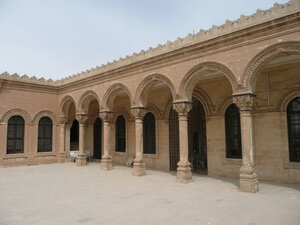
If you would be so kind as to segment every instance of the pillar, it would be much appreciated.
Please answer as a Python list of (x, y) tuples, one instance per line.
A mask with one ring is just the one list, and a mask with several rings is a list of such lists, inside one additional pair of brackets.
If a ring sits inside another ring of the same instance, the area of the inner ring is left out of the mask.
[(135, 118), (135, 148), (136, 154), (133, 165), (133, 175), (137, 176), (141, 176), (146, 175), (146, 165), (143, 159), (143, 118), (146, 113), (146, 109), (143, 107), (134, 107), (136, 108), (131, 108), (131, 112), (132, 114)]
[(70, 161), (70, 131), (72, 124), (70, 123), (66, 123), (65, 128), (65, 149), (68, 161), (69, 159)]
[(85, 142), (85, 126), (86, 120), (89, 118), (85, 115), (83, 114), (79, 114), (75, 116), (77, 117), (76, 118), (79, 123), (79, 152), (76, 161), (76, 165), (79, 166), (83, 166), (87, 165), (87, 159), (86, 155), (84, 151), (85, 145), (84, 140)]
[(254, 139), (253, 120), (252, 111), (254, 107), (255, 103), (255, 94), (243, 94), (241, 95), (234, 95), (233, 98), (234, 103), (238, 106), (240, 110), (241, 130), (242, 146), (243, 164), (240, 170), (240, 185), (239, 190), (245, 192), (252, 192), (254, 193), (258, 191), (258, 182), (257, 175), (255, 169), (255, 160), (254, 156), (255, 152)]
[(59, 116), (59, 147), (58, 158), (58, 162), (62, 163), (66, 161), (67, 156), (65, 148), (65, 130), (67, 119), (65, 116)]
[(188, 113), (192, 108), (192, 103), (190, 102), (174, 102), (173, 105), (174, 110), (177, 111), (178, 115), (179, 125), (179, 142), (180, 156), (180, 160), (177, 165), (178, 165), (177, 172), (177, 179), (176, 177), (177, 182), (184, 183), (188, 183), (192, 181), (191, 164), (188, 160)]
[[(112, 170), (112, 157), (110, 154), (110, 124), (111, 119), (113, 116), (113, 112), (109, 111), (102, 111), (104, 112), (100, 112), (100, 116), (103, 121), (103, 147), (104, 145), (103, 155), (101, 161), (101, 169), (106, 170)], [(101, 138), (100, 136), (99, 138)]]

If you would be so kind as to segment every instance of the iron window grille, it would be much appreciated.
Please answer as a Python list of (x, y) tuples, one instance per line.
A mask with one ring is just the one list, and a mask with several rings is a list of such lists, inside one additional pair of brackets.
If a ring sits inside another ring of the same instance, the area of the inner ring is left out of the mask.
[(143, 153), (146, 154), (156, 154), (156, 142), (155, 119), (154, 115), (150, 112), (146, 114), (143, 119)]
[(24, 119), (20, 116), (12, 116), (8, 121), (7, 140), (7, 154), (24, 153), (24, 128), (25, 124)]
[(126, 150), (126, 124), (124, 116), (120, 115), (117, 119), (115, 125), (115, 135), (116, 139), (115, 150), (117, 152), (125, 152)]
[(42, 117), (39, 122), (38, 127), (38, 152), (51, 152), (52, 150), (52, 133), (53, 125), (52, 120), (48, 117)]

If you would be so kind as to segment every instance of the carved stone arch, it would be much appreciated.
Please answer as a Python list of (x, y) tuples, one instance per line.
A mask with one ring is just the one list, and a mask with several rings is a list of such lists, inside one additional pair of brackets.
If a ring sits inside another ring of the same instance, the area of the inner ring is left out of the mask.
[(142, 96), (143, 94), (143, 92), (146, 96), (148, 94), (144, 93), (151, 89), (151, 83), (160, 82), (161, 82), (167, 85), (171, 91), (172, 97), (175, 101), (176, 95), (176, 91), (175, 87), (173, 83), (169, 78), (164, 75), (160, 74), (154, 74), (147, 76), (139, 85), (136, 91), (134, 99), (134, 105), (136, 106), (140, 106), (142, 107), (146, 105), (145, 103), (146, 99)]
[(34, 117), (32, 121), (32, 124), (37, 125), (38, 125), (39, 121), (42, 117), (48, 117), (52, 120), (53, 124), (56, 124), (57, 123), (57, 119), (56, 115), (53, 112), (46, 110), (42, 111), (41, 111), (37, 113)]
[(15, 115), (21, 116), (24, 120), (26, 125), (27, 124), (31, 124), (31, 118), (30, 114), (29, 114), (25, 111), (21, 109), (13, 109), (8, 111), (2, 116), (1, 123), (7, 123), (9, 119), (13, 116), (17, 116)]
[(292, 101), (290, 100), (292, 100), (297, 97), (300, 97), (300, 88), (299, 86), (287, 90), (281, 97), (277, 105), (277, 110), (282, 112), (286, 112), (288, 104)]
[(59, 113), (60, 115), (64, 115), (66, 116), (65, 114), (65, 110), (70, 108), (70, 106), (73, 102), (75, 109), (76, 112), (76, 103), (74, 99), (71, 95), (66, 95), (61, 101), (59, 105)]
[(290, 42), (286, 42), (278, 43), (268, 47), (257, 54), (248, 64), (243, 75), (241, 82), (242, 87), (247, 91), (253, 92), (255, 91), (256, 83), (259, 73), (263, 67), (267, 63), (279, 56), (285, 56), (291, 54), (291, 55), (296, 54), (300, 54), (300, 41), (288, 41)]
[(104, 95), (103, 100), (101, 107), (101, 110), (107, 110), (112, 111), (113, 105), (113, 103), (115, 99), (120, 92), (122, 92), (126, 93), (129, 98), (130, 102), (130, 108), (132, 105), (132, 101), (133, 101), (131, 93), (129, 89), (125, 84), (120, 83), (116, 83), (114, 84), (108, 88)]
[(239, 88), (236, 78), (229, 68), (218, 62), (204, 62), (193, 67), (184, 77), (180, 84), (179, 89), (178, 97), (182, 100), (189, 101), (191, 100), (193, 91), (197, 83), (197, 81), (201, 79), (201, 76), (198, 76), (199, 72), (210, 71), (215, 71), (219, 72), (225, 76), (228, 80), (231, 85), (232, 91), (233, 92)]
[(124, 116), (126, 122), (133, 121), (133, 119), (131, 115), (128, 110), (127, 110), (123, 107), (119, 107), (115, 108), (114, 114), (112, 119), (113, 123), (115, 123), (117, 118), (121, 115)]
[(227, 109), (230, 105), (234, 104), (233, 102), (233, 98), (231, 97), (227, 97), (229, 98), (226, 98), (217, 110), (217, 115), (223, 116), (224, 118)]
[(165, 111), (163, 113), (163, 117), (166, 121), (170, 121), (169, 120), (170, 113), (172, 108), (173, 110), (173, 101), (174, 100), (170, 99), (167, 104), (165, 108)]
[(98, 96), (97, 93), (91, 90), (87, 90), (89, 91), (84, 92), (81, 96), (78, 102), (77, 109), (76, 113), (88, 113), (88, 108), (91, 101), (95, 99), (98, 103), (99, 107), (100, 110), (100, 101)]
[(193, 96), (197, 98), (201, 103), (204, 109), (206, 117), (208, 117), (214, 114), (216, 114), (216, 108), (212, 103), (211, 99), (209, 97), (202, 89), (198, 88), (196, 88), (193, 93)]
[(154, 116), (156, 120), (160, 120), (162, 117), (162, 113), (157, 106), (156, 106), (152, 104), (151, 104), (149, 105), (148, 105), (146, 109), (146, 113), (151, 112)]

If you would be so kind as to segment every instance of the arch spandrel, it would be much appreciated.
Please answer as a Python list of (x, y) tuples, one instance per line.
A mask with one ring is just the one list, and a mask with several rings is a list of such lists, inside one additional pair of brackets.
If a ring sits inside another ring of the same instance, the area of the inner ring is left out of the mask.
[(180, 84), (178, 92), (178, 99), (187, 101), (191, 101), (193, 91), (198, 81), (202, 79), (203, 77), (198, 73), (203, 73), (207, 71), (209, 71), (214, 72), (212, 71), (218, 72), (226, 77), (230, 84), (233, 93), (239, 89), (240, 89), (240, 84), (239, 86), (236, 78), (232, 71), (224, 65), (218, 62), (205, 62), (199, 64), (195, 66), (185, 75)]
[(245, 91), (250, 92), (255, 92), (256, 86), (256, 82), (260, 72), (264, 65), (276, 58), (280, 56), (295, 55), (296, 55), (300, 54), (300, 41), (287, 41), (289, 42), (284, 42), (278, 43), (268, 47), (257, 54), (248, 64), (243, 74), (243, 76), (241, 80), (241, 85)]
[(173, 100), (175, 100), (176, 96), (176, 90), (174, 85), (170, 78), (167, 77), (167, 76), (160, 74), (152, 74), (143, 79), (136, 90), (134, 100), (133, 102), (134, 106), (145, 106), (146, 99), (147, 95), (147, 93), (156, 82), (161, 82), (167, 86), (171, 92)]
[(73, 104), (75, 108), (75, 112), (76, 110), (76, 103), (74, 99), (71, 95), (67, 95), (60, 101), (59, 108), (59, 114), (62, 115), (66, 116), (68, 115), (68, 111), (70, 108), (71, 104)]

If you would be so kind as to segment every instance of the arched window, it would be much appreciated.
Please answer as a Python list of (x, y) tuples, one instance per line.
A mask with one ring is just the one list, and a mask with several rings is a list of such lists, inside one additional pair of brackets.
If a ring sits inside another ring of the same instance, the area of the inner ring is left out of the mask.
[(300, 162), (300, 97), (296, 97), (298, 98), (294, 98), (288, 105), (287, 110), (288, 132), (289, 144), (289, 153), (290, 161), (295, 162)]
[(146, 114), (143, 119), (143, 153), (146, 154), (156, 154), (156, 141), (155, 122), (155, 118), (153, 114), (149, 112), (149, 113)]
[(24, 153), (24, 123), (25, 125), (24, 119), (20, 116), (12, 116), (8, 121), (7, 140), (7, 154)]
[(231, 104), (227, 109), (225, 115), (225, 119), (226, 139), (226, 157), (229, 158), (242, 158), (241, 136), (240, 115), (239, 109), (235, 104)]
[(117, 119), (116, 121), (115, 128), (115, 136), (116, 140), (115, 151), (118, 152), (125, 152), (126, 150), (126, 124), (124, 116), (120, 115)]
[(38, 152), (51, 152), (52, 150), (52, 131), (53, 125), (52, 120), (48, 117), (43, 117), (39, 120), (38, 131)]

